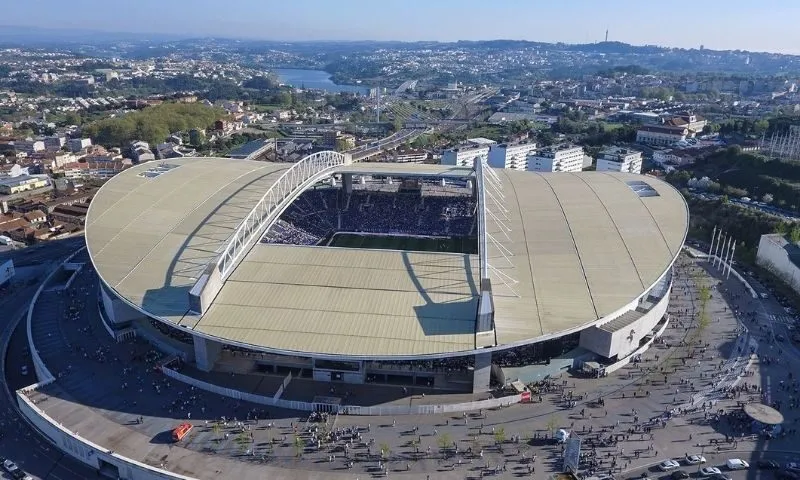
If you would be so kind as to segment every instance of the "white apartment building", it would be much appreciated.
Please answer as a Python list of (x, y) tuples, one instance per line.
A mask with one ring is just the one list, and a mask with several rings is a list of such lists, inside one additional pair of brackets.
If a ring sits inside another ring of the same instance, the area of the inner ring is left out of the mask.
[(567, 145), (560, 145), (541, 150), (536, 153), (529, 156), (527, 160), (527, 170), (538, 172), (578, 172), (582, 171), (585, 154), (583, 148), (579, 146)]
[(490, 146), (480, 146), (476, 147), (466, 147), (449, 149), (442, 152), (441, 163), (443, 165), (450, 165), (466, 167), (472, 167), (474, 164), (474, 159), (477, 157), (488, 159), (488, 155), (490, 150)]
[(536, 143), (522, 143), (513, 145), (505, 144), (491, 145), (488, 155), (488, 163), (491, 167), (500, 168), (505, 168), (517, 170), (527, 170), (527, 158), (536, 151)]
[(654, 125), (638, 128), (636, 142), (649, 145), (655, 145), (670, 146), (686, 139), (689, 135), (688, 129), (684, 127), (679, 127)]
[(596, 171), (626, 172), (631, 173), (640, 174), (642, 169), (642, 152), (634, 150), (613, 146), (601, 152), (597, 160)]

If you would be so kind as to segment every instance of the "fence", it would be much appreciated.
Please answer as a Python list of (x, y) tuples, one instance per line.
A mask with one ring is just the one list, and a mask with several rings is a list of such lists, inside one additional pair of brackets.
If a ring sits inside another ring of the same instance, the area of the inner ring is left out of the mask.
[(730, 269), (730, 271), (738, 280), (742, 282), (745, 287), (749, 292), (754, 299), (758, 298), (758, 294), (756, 292), (747, 280), (738, 272), (730, 265), (719, 257), (714, 255), (709, 257), (709, 261), (714, 261), (718, 260), (723, 267), (723, 272), (726, 267)]
[[(415, 415), (452, 413), (509, 406), (521, 402), (521, 395), (515, 395), (472, 402), (436, 405), (410, 405), (360, 406), (340, 406), (334, 408), (335, 412), (350, 415)], [(197, 388), (231, 398), (262, 405), (301, 411), (314, 411), (318, 409), (317, 405), (311, 402), (293, 401), (253, 394), (208, 383), (180, 373), (163, 365), (162, 370), (164, 374), (176, 380), (193, 386)]]

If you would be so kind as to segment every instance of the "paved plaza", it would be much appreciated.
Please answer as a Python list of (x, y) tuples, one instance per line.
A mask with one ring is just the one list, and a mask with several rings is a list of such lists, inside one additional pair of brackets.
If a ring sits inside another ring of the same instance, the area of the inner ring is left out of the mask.
[[(633, 476), (663, 460), (702, 452), (713, 466), (735, 456), (754, 463), (760, 458), (785, 459), (798, 449), (794, 429), (797, 418), (797, 386), (790, 373), (800, 358), (794, 347), (774, 342), (773, 319), (759, 300), (753, 300), (739, 282), (706, 275), (706, 266), (682, 256), (676, 264), (670, 311), (671, 321), (663, 336), (639, 360), (604, 378), (592, 379), (564, 375), (534, 385), (533, 402), (495, 410), (446, 415), (383, 417), (330, 416), (310, 420), (306, 414), (249, 404), (203, 392), (165, 377), (154, 368), (163, 357), (142, 340), (117, 344), (106, 334), (97, 310), (97, 280), (88, 263), (68, 290), (46, 289), (35, 306), (33, 336), (39, 351), (58, 381), (29, 395), (37, 405), (72, 431), (118, 453), (173, 472), (199, 478), (360, 479), (386, 476), (419, 479), (504, 478), (544, 478), (562, 467), (562, 448), (550, 440), (552, 431), (563, 427), (582, 439), (582, 472)], [(789, 433), (770, 440), (753, 436), (737, 414), (741, 402), (779, 403)], [(184, 420), (196, 426), (177, 447), (170, 442), (169, 431)], [(708, 321), (700, 321), (700, 285), (711, 289), (706, 308)], [(423, 400), (414, 392), (399, 400), (399, 387), (370, 387), (389, 390), (394, 402)], [(683, 467), (690, 474), (698, 467)]]

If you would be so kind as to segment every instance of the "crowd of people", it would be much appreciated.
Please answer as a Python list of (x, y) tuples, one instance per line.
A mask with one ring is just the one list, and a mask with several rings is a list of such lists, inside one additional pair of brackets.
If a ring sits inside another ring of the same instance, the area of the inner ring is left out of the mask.
[(493, 362), (501, 367), (520, 367), (545, 362), (577, 347), (579, 343), (579, 334), (573, 334), (548, 341), (525, 345), (494, 353), (492, 357)]
[(408, 193), (363, 189), (358, 189), (346, 196), (337, 187), (313, 189), (302, 193), (270, 229), (262, 241), (267, 243), (307, 245), (317, 245), (331, 234), (338, 231), (383, 234), (402, 234), (428, 236), (468, 236), (474, 231), (476, 202), (469, 195), (455, 195), (448, 191), (433, 191)]

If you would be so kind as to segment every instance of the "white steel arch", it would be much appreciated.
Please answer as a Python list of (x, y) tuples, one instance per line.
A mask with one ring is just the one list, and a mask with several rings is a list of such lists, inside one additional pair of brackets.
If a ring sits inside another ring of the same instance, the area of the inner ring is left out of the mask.
[(285, 208), (287, 202), (291, 202), (307, 185), (315, 182), (328, 175), (337, 167), (350, 163), (349, 156), (333, 151), (323, 151), (306, 156), (291, 167), (276, 181), (257, 203), (241, 223), (234, 234), (228, 241), (217, 262), (216, 266), (223, 280), (228, 277), (238, 262), (263, 233), (266, 228), (276, 219)]

